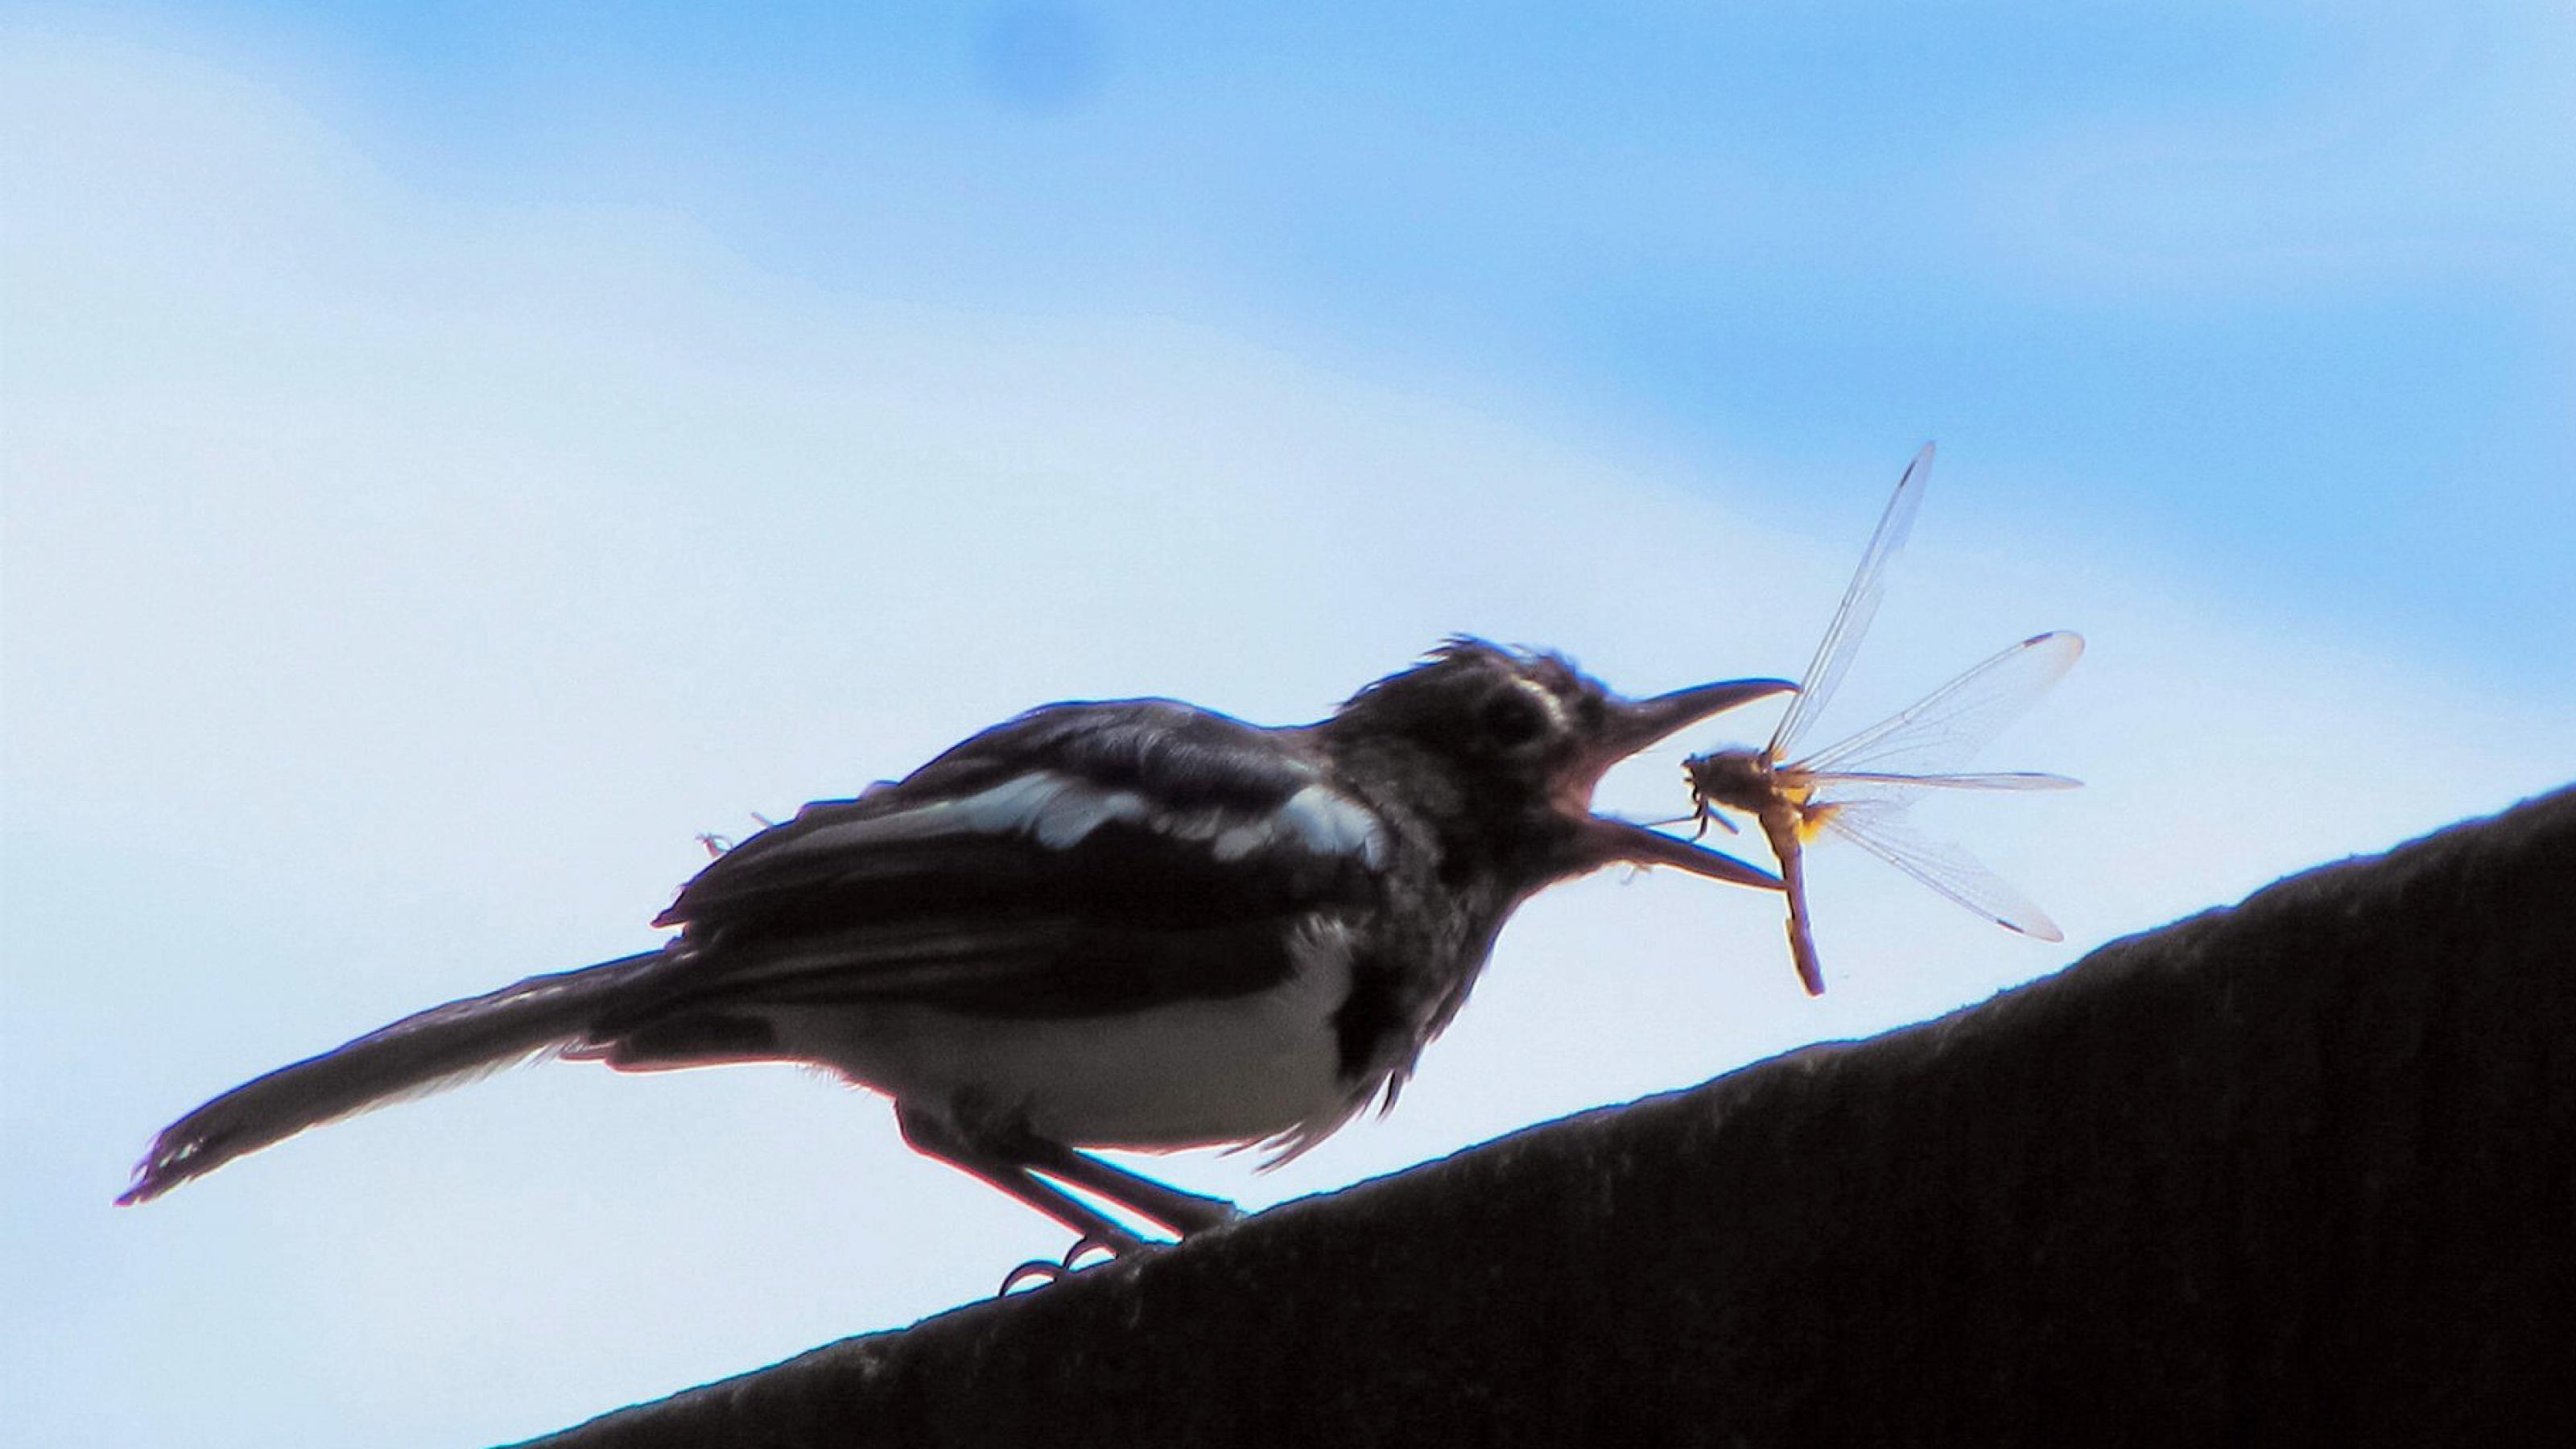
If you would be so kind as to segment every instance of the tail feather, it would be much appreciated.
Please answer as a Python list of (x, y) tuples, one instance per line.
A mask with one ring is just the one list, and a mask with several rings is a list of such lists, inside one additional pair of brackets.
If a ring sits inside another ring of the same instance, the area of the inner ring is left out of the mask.
[(659, 950), (568, 972), (532, 977), (496, 991), (422, 1011), (324, 1053), (265, 1074), (206, 1103), (160, 1133), (137, 1168), (131, 1185), (116, 1201), (122, 1206), (144, 1202), (232, 1160), (305, 1130), (370, 1108), (442, 1089), (580, 1042), (609, 996), (663, 957)]

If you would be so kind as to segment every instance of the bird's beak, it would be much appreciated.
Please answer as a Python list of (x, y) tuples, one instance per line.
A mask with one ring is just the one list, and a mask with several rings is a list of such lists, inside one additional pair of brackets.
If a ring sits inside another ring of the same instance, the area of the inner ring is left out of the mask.
[(1668, 865), (1707, 877), (1760, 887), (1779, 888), (1778, 877), (1727, 855), (1626, 822), (1591, 815), (1591, 792), (1611, 766), (1701, 720), (1750, 702), (1795, 690), (1792, 682), (1775, 679), (1751, 679), (1708, 684), (1638, 700), (1615, 700), (1612, 717), (1590, 747), (1559, 779), (1559, 806), (1586, 819), (1585, 853), (1593, 866), (1622, 860), (1640, 865)]
[(1582, 868), (1589, 869), (1620, 862), (1643, 867), (1668, 866), (1707, 878), (1764, 889), (1784, 889), (1783, 882), (1773, 873), (1713, 849), (1629, 822), (1594, 815), (1587, 820), (1581, 850)]
[(1714, 715), (1763, 698), (1796, 690), (1796, 684), (1778, 679), (1750, 679), (1707, 684), (1638, 700), (1621, 701), (1615, 706), (1616, 714), (1602, 741), (1603, 750), (1615, 762), (1648, 747), (1690, 725)]
[(1610, 702), (1611, 716), (1579, 756), (1568, 762), (1556, 779), (1558, 802), (1573, 813), (1589, 813), (1592, 790), (1612, 766), (1693, 723), (1752, 701), (1795, 690), (1795, 684), (1774, 678), (1713, 683), (1637, 700), (1617, 699)]

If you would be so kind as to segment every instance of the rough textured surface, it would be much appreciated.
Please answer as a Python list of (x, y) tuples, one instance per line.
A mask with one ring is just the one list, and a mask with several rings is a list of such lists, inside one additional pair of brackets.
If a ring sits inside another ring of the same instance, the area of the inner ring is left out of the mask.
[(1055, 1444), (1793, 1443), (2562, 1442), (2576, 1416), (2576, 789), (2372, 858), (2311, 871), (2225, 909), (2107, 946), (2065, 972), (1951, 1017), (1864, 1043), (1813, 1047), (1675, 1094), (1544, 1126), (1400, 1176), (1279, 1209), (1181, 1248), (621, 1412), (541, 1442), (554, 1447)]

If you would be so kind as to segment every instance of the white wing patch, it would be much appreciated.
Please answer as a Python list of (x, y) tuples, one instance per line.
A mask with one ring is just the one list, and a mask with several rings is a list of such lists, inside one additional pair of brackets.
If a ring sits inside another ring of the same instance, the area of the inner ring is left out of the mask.
[(818, 828), (775, 848), (782, 855), (879, 846), (960, 834), (1025, 834), (1051, 849), (1068, 849), (1111, 821), (1129, 823), (1176, 839), (1207, 842), (1217, 860), (1230, 863), (1265, 848), (1286, 846), (1319, 856), (1348, 855), (1372, 867), (1383, 864), (1386, 849), (1382, 827), (1369, 811), (1319, 783), (1307, 785), (1274, 810), (1252, 814), (1220, 806), (1177, 812), (1157, 809), (1146, 797), (1129, 790), (1105, 788), (1055, 772), (1034, 771), (970, 796), (879, 817)]
[[(1272, 838), (1283, 835), (1295, 838), (1311, 853), (1322, 855), (1354, 855), (1372, 869), (1384, 864), (1386, 848), (1382, 827), (1373, 813), (1319, 783), (1306, 786), (1290, 798), (1269, 820), (1236, 827), (1239, 831), (1255, 823), (1265, 826)], [(1222, 836), (1218, 846), (1219, 859), (1227, 859)]]

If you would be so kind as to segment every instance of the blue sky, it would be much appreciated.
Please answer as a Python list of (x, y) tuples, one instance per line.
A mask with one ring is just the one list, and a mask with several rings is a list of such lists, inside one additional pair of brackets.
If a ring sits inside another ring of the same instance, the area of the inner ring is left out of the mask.
[(2428, 653), (2462, 648), (2454, 624), (2504, 649), (2576, 650), (2550, 567), (2494, 548), (2498, 516), (2576, 531), (2545, 464), (2568, 444), (2572, 128), (2553, 78), (2575, 61), (2563, 24), (2538, 7), (1658, 5), (1572, 27), (1545, 7), (1322, 8), (1246, 21), (1182, 7), (775, 7), (751, 25), (684, 7), (393, 6), (356, 25), (348, 7), (209, 7), (127, 25), (298, 69), (336, 121), (381, 161), (452, 196), (676, 209), (757, 265), (853, 294), (1072, 317), (1140, 311), (1191, 318), (1367, 372), (1437, 376), (1509, 408), (1532, 400), (1604, 430), (1787, 453), (1894, 416), (1982, 442), (2024, 482), (1987, 493), (1998, 514), (2076, 508), (2150, 535), (2253, 604), (2347, 617), (2355, 608)]
[[(2088, 790), (1939, 816), (2068, 928), (2060, 949), (2009, 940), (1862, 859), (1815, 865), (1831, 994), (1798, 993), (1764, 901), (1668, 878), (1587, 880), (1534, 903), (1398, 1111), (1267, 1177), (1207, 1154), (1165, 1164), (1178, 1179), (1260, 1203), (1337, 1186), (1568, 1111), (1690, 1083), (1771, 1052), (1923, 1018), (2056, 968), (2094, 944), (2566, 781), (2576, 752), (2576, 516), (2561, 485), (2576, 398), (2576, 22), (2553, 6), (1655, 6), (1576, 24), (1539, 9), (1310, 6), (1262, 17), (1189, 7), (640, 8), (11, 6), (5, 16), (0, 806), (10, 938), (0, 1004), (7, 1398), (39, 1441), (481, 1443), (969, 1300), (1060, 1235), (1013, 1204), (901, 1149), (882, 1106), (786, 1069), (631, 1079), (568, 1067), (519, 1073), (303, 1137), (135, 1213), (105, 1206), (149, 1132), (211, 1091), (435, 1001), (650, 944), (645, 922), (702, 857), (692, 838), (901, 772), (966, 732), (1042, 699), (1170, 692), (1264, 721), (1304, 720), (1454, 629), (1560, 647), (1633, 692), (1799, 667), (1912, 448), (1942, 442), (1927, 511), (1837, 713), (1854, 726), (2037, 629), (2083, 630), (2087, 659), (1988, 762), (2080, 775)], [(1678, 807), (1672, 751), (1613, 778), (1605, 797), (1640, 816)]]

